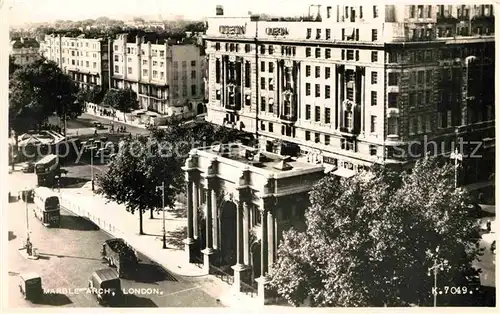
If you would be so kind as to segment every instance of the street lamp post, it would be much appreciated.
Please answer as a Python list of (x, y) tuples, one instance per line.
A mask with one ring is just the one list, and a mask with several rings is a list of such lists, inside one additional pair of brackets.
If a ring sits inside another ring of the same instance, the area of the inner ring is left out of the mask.
[(439, 245), (436, 249), (436, 254), (434, 255), (434, 259), (433, 266), (428, 269), (428, 274), (430, 277), (430, 272), (432, 269), (434, 277), (434, 282), (432, 291), (433, 297), (433, 306), (437, 308), (437, 296), (438, 292), (437, 289), (437, 275), (439, 270), (444, 271), (444, 267), (448, 264), (446, 260), (438, 264), (437, 257), (439, 250)]
[(166, 236), (165, 217), (165, 184), (166, 183), (162, 182), (162, 185), (156, 187), (156, 191), (160, 190), (161, 188), (162, 194), (162, 217), (163, 223), (162, 221), (163, 226), (162, 231), (163, 235), (162, 236), (163, 245), (163, 249), (166, 249), (167, 248), (166, 243)]
[(458, 160), (462, 161), (463, 156), (461, 153), (460, 154), (457, 146), (458, 144), (458, 134), (459, 132), (457, 127), (455, 130), (455, 150), (450, 155), (450, 159), (454, 159), (454, 181), (455, 189), (457, 188), (458, 182)]
[(32, 244), (30, 240), (30, 232), (29, 223), (28, 204), (28, 191), (26, 188), (25, 190), (21, 192), (25, 202), (26, 225), (26, 231), (27, 235), (26, 238), (26, 242), (25, 249), (26, 247), (26, 252), (30, 257), (32, 254)]
[(90, 149), (91, 154), (90, 154), (91, 159), (90, 163), (91, 169), (91, 188), (93, 192), (95, 190), (94, 179), (93, 162), (93, 152), (96, 147), (92, 146)]
[(461, 162), (462, 160), (463, 155), (458, 152), (458, 148), (455, 148), (455, 151), (450, 155), (450, 159), (454, 159), (454, 175), (455, 179), (454, 181), (455, 189), (457, 188), (458, 174), (458, 163), (459, 159)]

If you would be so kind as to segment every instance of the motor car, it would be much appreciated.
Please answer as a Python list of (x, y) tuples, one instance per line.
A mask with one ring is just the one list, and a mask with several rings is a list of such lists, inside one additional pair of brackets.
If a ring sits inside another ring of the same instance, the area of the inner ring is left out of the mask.
[(34, 171), (34, 163), (33, 161), (29, 161), (25, 163), (22, 168), (22, 172), (27, 173), (33, 173)]
[(107, 268), (94, 271), (88, 281), (88, 286), (100, 305), (105, 306), (109, 306), (118, 305), (122, 296), (121, 282), (118, 273), (112, 269)]
[(106, 240), (103, 246), (103, 250), (101, 252), (103, 259), (108, 262), (108, 266), (116, 267), (116, 271), (117, 271), (120, 278), (127, 278), (138, 270), (138, 264), (139, 260), (136, 253), (134, 249), (130, 246), (121, 238), (116, 238), (112, 239)]
[(100, 122), (94, 122), (94, 127), (97, 129), (105, 129), (105, 126)]

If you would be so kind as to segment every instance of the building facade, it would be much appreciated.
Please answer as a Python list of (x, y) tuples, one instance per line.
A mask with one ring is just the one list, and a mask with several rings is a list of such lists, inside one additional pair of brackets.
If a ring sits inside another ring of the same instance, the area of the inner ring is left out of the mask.
[(82, 88), (98, 87), (104, 91), (108, 89), (110, 84), (109, 75), (109, 58), (110, 52), (109, 50), (108, 39), (100, 38), (87, 38), (83, 35), (76, 37), (66, 37), (59, 35), (52, 34), (46, 36), (40, 48), (40, 53), (49, 60), (53, 61), (66, 73)]
[(32, 62), (40, 58), (39, 49), (41, 44), (37, 40), (28, 38), (20, 38), (11, 41), (9, 46), (10, 50), (9, 53), (14, 59), (14, 63), (21, 66)]
[(205, 113), (204, 96), (204, 75), (205, 59), (199, 46), (187, 44), (171, 43), (162, 38), (147, 36), (142, 37), (123, 34), (113, 41), (112, 72), (111, 88), (132, 88), (138, 95), (139, 103), (142, 108), (152, 110), (165, 115), (170, 115), (189, 112)]
[(324, 166), (300, 162), (276, 154), (260, 152), (256, 149), (238, 144), (229, 144), (193, 149), (183, 169), (186, 174), (187, 207), (188, 219), (187, 238), (185, 242), (189, 262), (202, 261), (206, 273), (213, 273), (216, 268), (221, 269), (234, 277), (234, 286), (241, 292), (246, 285), (258, 287), (258, 294), (261, 299), (266, 299), (265, 282), (269, 268), (276, 260), (277, 249), (283, 233), (292, 226), (298, 230), (305, 230), (304, 214), (308, 205), (308, 192), (312, 189), (312, 185), (324, 176)]
[(207, 120), (217, 124), (241, 129), (255, 134), (261, 146), (268, 151), (300, 157), (310, 162), (319, 163), (343, 176), (348, 176), (376, 162), (404, 167), (428, 153), (448, 156), (460, 138), (484, 142), (482, 148), (488, 150), (489, 161), (467, 160), (467, 167), (486, 166), (491, 171), (494, 165), (494, 94), (494, 18), (492, 5), (411, 5), (397, 4), (353, 6), (353, 4), (316, 7), (318, 11), (301, 18), (261, 18), (253, 16), (234, 18), (219, 16), (208, 19), (208, 29), (205, 37), (209, 64)]

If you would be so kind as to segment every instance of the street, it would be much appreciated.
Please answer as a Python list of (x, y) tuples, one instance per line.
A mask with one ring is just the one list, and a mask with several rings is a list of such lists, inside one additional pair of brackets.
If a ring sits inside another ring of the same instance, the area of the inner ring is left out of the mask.
[(85, 113), (84, 113), (75, 120), (68, 120), (67, 123), (68, 132), (71, 134), (75, 133), (77, 129), (79, 135), (83, 135), (94, 134), (94, 122), (99, 122), (104, 125), (105, 129), (101, 130), (98, 130), (98, 133), (108, 133), (109, 131), (110, 123), (113, 122), (115, 128), (122, 126), (126, 127), (127, 133), (132, 133), (132, 135), (139, 134), (147, 134), (150, 132), (146, 129), (129, 125), (116, 121), (112, 121), (108, 119), (103, 118)]
[[(110, 237), (85, 219), (73, 215), (64, 210), (61, 211), (61, 228), (45, 228), (33, 215), (34, 204), (28, 204), (30, 239), (40, 255), (40, 259), (36, 260), (26, 259), (20, 255), (18, 251), (26, 237), (26, 214), (25, 203), (20, 201), (8, 204), (8, 237), (9, 241), (8, 268), (9, 275), (8, 282), (8, 307), (47, 307), (54, 306), (77, 307), (99, 307), (93, 295), (88, 294), (83, 290), (79, 293), (74, 293), (88, 286), (88, 280), (94, 270), (109, 267), (101, 260), (100, 251), (102, 243)], [(131, 280), (121, 280), (123, 289), (127, 291), (132, 287), (136, 293), (140, 289), (143, 294), (126, 294), (122, 305), (129, 307), (173, 307), (177, 306), (188, 307), (194, 306), (201, 307), (220, 306), (217, 301), (203, 290), (205, 278), (174, 276), (139, 253), (140, 264), (138, 274)], [(66, 289), (73, 293), (59, 294), (55, 293), (45, 294), (39, 304), (34, 304), (24, 300), (19, 291), (19, 274), (27, 271), (36, 272), (41, 276), (43, 288), (47, 291), (53, 292), (57, 289)]]

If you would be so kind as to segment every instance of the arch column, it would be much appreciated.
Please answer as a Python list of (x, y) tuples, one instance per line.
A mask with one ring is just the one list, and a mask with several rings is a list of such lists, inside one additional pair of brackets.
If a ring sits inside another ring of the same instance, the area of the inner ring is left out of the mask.
[(198, 221), (198, 210), (200, 206), (199, 191), (199, 184), (198, 180), (194, 180), (193, 185), (192, 198), (193, 196), (193, 237), (194, 239), (198, 239), (199, 222)]
[(187, 204), (187, 237), (184, 241), (186, 257), (188, 263), (194, 262), (195, 250), (195, 242), (193, 236), (193, 194), (193, 181), (192, 174), (188, 172), (186, 175), (186, 182)]
[(234, 280), (233, 287), (236, 291), (241, 292), (244, 284), (249, 282), (249, 277), (251, 268), (246, 264), (244, 264), (244, 256), (249, 255), (244, 253), (246, 249), (248, 254), (248, 229), (247, 231), (247, 235), (245, 238), (245, 227), (246, 221), (244, 213), (247, 207), (245, 202), (240, 200), (237, 207), (236, 212), (236, 222), (237, 230), (236, 234), (237, 240), (237, 251), (236, 264), (232, 268), (234, 271)]
[(268, 270), (268, 247), (267, 216), (267, 212), (266, 208), (262, 208), (260, 212), (261, 216), (261, 253), (261, 277), (254, 279), (258, 284), (258, 298), (262, 304), (265, 304), (266, 294), (266, 286), (268, 282), (267, 274)]
[(205, 190), (206, 200), (206, 242), (206, 246), (204, 250), (202, 250), (204, 257), (203, 267), (204, 273), (209, 274), (210, 272), (210, 265), (213, 264), (214, 259), (215, 255), (214, 256), (213, 239), (213, 217), (212, 212), (213, 214), (212, 194), (215, 193), (214, 190), (213, 182), (211, 182), (210, 178), (206, 178), (209, 179), (207, 186), (207, 189)]

